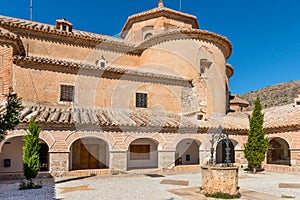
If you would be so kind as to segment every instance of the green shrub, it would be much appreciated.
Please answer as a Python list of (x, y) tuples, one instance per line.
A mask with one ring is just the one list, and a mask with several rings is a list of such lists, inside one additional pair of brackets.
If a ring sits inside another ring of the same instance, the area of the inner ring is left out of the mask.
[(23, 163), (24, 175), (28, 181), (29, 182), (26, 186), (31, 187), (32, 184), (33, 186), (32, 179), (33, 179), (37, 176), (41, 166), (39, 158), (39, 151), (40, 147), (39, 142), (39, 134), (41, 130), (33, 118), (31, 118), (28, 127), (28, 134), (24, 137), (25, 139), (25, 144), (23, 147)]
[(241, 197), (241, 194), (239, 193), (235, 195), (231, 195), (227, 193), (226, 193), (216, 192), (218, 193), (208, 194), (208, 193), (204, 195), (207, 197), (219, 198), (224, 199), (236, 199)]
[(19, 190), (32, 189), (37, 189), (42, 188), (42, 182), (41, 182), (37, 184), (33, 183), (32, 181), (30, 182), (24, 182), (22, 181), (19, 186)]
[(295, 196), (282, 195), (281, 198), (295, 198)]

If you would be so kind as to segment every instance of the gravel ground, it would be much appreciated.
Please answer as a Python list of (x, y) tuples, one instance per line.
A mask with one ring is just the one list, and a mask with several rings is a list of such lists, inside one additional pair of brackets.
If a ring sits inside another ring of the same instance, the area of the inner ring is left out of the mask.
[[(201, 173), (189, 174), (164, 174), (165, 177), (157, 177), (153, 178), (143, 175), (129, 175), (107, 176), (99, 176), (78, 180), (69, 181), (55, 184), (50, 182), (43, 183), (43, 189), (27, 190), (18, 191), (18, 183), (14, 183), (4, 184), (0, 182), (0, 199), (17, 200), (29, 199), (32, 200), (69, 199), (82, 199), (87, 200), (91, 199), (112, 200), (116, 199), (121, 200), (140, 200), (181, 200), (183, 198), (166, 191), (170, 189), (197, 187), (201, 186)], [(279, 197), (282, 195), (295, 196), (297, 200), (300, 200), (300, 189), (279, 188), (279, 183), (300, 183), (300, 175), (272, 173), (247, 174), (242, 171), (240, 173), (239, 187), (247, 189), (278, 196)], [(190, 181), (188, 186), (177, 185), (159, 184), (163, 180), (181, 180)]]
[(3, 200), (51, 200), (55, 199), (55, 194), (54, 183), (44, 183), (42, 188), (40, 189), (22, 190), (18, 190), (19, 183), (16, 183), (12, 184), (0, 184), (0, 199)]

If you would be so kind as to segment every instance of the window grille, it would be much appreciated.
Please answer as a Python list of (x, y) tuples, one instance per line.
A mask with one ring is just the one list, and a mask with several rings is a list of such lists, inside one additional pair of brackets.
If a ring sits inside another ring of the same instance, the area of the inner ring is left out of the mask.
[(73, 102), (74, 96), (74, 86), (70, 85), (61, 85), (60, 96), (60, 101), (62, 101)]
[(147, 94), (145, 93), (136, 93), (136, 107), (139, 108), (147, 108)]

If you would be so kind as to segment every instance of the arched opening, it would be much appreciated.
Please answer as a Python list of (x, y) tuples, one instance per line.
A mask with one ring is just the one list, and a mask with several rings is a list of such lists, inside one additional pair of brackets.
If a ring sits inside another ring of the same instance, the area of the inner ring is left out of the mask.
[(145, 40), (153, 36), (153, 34), (152, 33), (148, 33), (144, 36), (144, 40)]
[[(1, 142), (5, 142), (4, 143), (2, 147), (2, 150), (0, 154), (1, 161), (0, 168), (0, 172), (23, 172), (23, 149), (22, 149), (25, 143), (24, 144), (23, 136), (17, 136)], [(40, 171), (48, 171), (49, 169), (49, 148), (47, 144), (41, 139), (39, 140), (40, 148), (39, 152), (40, 158), (41, 167)]]
[(290, 165), (290, 152), (289, 145), (284, 139), (280, 138), (273, 138), (269, 143), (269, 145), (267, 155), (267, 164), (288, 165)]
[(137, 139), (133, 141), (130, 145), (128, 149), (127, 158), (128, 162), (127, 163), (127, 169), (138, 169), (153, 168), (157, 168), (158, 166), (158, 150), (157, 152), (158, 146), (158, 142), (148, 138), (140, 138), (142, 139)]
[(40, 145), (39, 153), (40, 159), (41, 167), (40, 171), (49, 171), (49, 148), (47, 144), (42, 140), (41, 139), (39, 143)]
[(198, 165), (199, 163), (199, 148), (201, 143), (199, 141), (189, 138), (185, 139), (184, 139), (179, 142), (176, 147), (175, 158), (175, 165)]
[(92, 169), (103, 169), (108, 168), (109, 164), (108, 157), (108, 144), (104, 141), (98, 138), (80, 138), (75, 141), (71, 146), (70, 155), (71, 160), (70, 163), (70, 168), (71, 170)]
[[(225, 140), (221, 140), (218, 144), (216, 148), (216, 163), (218, 164), (227, 162), (226, 161), (226, 145)], [(232, 141), (231, 140), (229, 144), (230, 152), (230, 159), (231, 163), (235, 163), (235, 150), (234, 145)]]

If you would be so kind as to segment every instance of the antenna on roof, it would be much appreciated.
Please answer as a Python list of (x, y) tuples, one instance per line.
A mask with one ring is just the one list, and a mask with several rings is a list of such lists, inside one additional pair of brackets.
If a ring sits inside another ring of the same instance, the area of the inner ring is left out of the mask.
[(181, 11), (182, 5), (182, 0), (180, 0), (179, 11)]
[(33, 7), (32, 0), (30, 0), (30, 19), (32, 22), (32, 11)]

